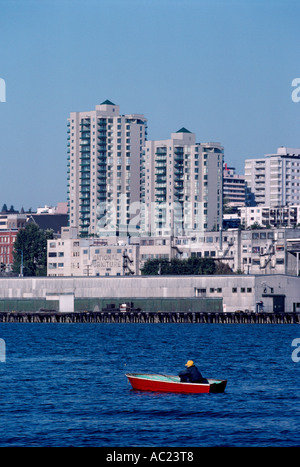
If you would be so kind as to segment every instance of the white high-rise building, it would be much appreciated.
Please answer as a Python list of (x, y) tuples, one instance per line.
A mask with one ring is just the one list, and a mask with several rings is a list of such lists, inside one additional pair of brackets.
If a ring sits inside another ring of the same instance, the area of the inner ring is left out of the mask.
[(158, 141), (145, 141), (144, 162), (142, 166), (142, 183), (141, 200), (145, 208), (143, 215), (143, 224), (151, 235), (185, 235), (196, 230), (218, 230), (222, 224), (222, 195), (223, 163), (223, 147), (218, 143), (196, 143), (195, 134), (184, 128), (172, 134), (170, 139)]
[(226, 201), (228, 208), (235, 208), (240, 207), (245, 205), (245, 180), (244, 176), (239, 175), (235, 173), (235, 168), (231, 167), (228, 167), (227, 163), (225, 163), (223, 173), (223, 196)]
[(144, 116), (138, 114), (120, 115), (119, 106), (107, 100), (100, 105), (96, 105), (95, 110), (84, 112), (71, 112), (68, 121), (68, 195), (69, 223), (70, 227), (78, 227), (80, 236), (112, 234), (126, 234), (126, 227), (131, 219), (130, 208), (132, 203), (140, 201), (140, 172), (141, 156), (147, 133), (147, 122)]
[(254, 201), (256, 205), (262, 205), (271, 207), (300, 204), (300, 148), (295, 148), (279, 147), (276, 154), (268, 154), (263, 158), (245, 160), (245, 180), (248, 188), (254, 197)]

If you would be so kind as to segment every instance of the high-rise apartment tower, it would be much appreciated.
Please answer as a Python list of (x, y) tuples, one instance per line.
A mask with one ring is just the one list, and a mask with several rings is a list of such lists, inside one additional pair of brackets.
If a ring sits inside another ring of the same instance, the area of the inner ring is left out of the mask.
[(268, 154), (263, 158), (245, 160), (245, 179), (248, 188), (252, 193), (256, 205), (268, 206), (271, 207), (300, 204), (300, 148), (293, 148), (279, 147), (276, 154)]
[(185, 235), (191, 233), (195, 230), (218, 230), (222, 224), (222, 191), (223, 169), (223, 147), (218, 143), (196, 143), (196, 135), (185, 128), (181, 128), (176, 133), (172, 133), (170, 139), (158, 141), (146, 141), (142, 167), (141, 200), (145, 207), (142, 224), (150, 231), (151, 235)]
[(71, 112), (68, 121), (68, 193), (69, 223), (71, 227), (78, 227), (81, 236), (98, 235), (105, 234), (106, 230), (111, 234), (126, 233), (126, 228), (132, 216), (130, 212), (131, 204), (140, 200), (140, 171), (141, 157), (147, 134), (147, 122), (144, 116), (138, 114), (120, 115), (119, 106), (107, 100), (100, 105), (96, 105), (95, 110), (84, 112)]

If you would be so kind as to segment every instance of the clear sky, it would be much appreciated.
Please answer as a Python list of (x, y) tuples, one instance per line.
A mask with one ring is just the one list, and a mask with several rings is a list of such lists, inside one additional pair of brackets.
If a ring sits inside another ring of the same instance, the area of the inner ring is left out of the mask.
[(0, 0), (0, 77), (6, 82), (6, 102), (0, 102), (0, 210), (4, 203), (17, 209), (56, 204), (66, 200), (67, 120), (70, 111), (90, 110), (107, 99), (119, 105), (121, 113), (143, 113), (148, 120), (148, 139), (165, 139), (183, 126), (196, 133), (197, 142), (219, 141), (225, 148), (225, 161), (240, 173), (244, 173), (244, 160), (276, 152), (278, 146), (300, 147), (300, 104), (292, 101), (292, 81), (300, 76), (300, 35), (299, 30), (300, 4), (299, 0)]

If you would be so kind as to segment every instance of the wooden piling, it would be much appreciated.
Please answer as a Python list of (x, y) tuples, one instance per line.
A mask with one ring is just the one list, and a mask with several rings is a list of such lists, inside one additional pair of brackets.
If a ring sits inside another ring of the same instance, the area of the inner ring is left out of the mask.
[(235, 313), (211, 312), (155, 312), (131, 311), (126, 313), (101, 311), (97, 312), (88, 311), (72, 312), (68, 313), (64, 312), (48, 311), (43, 311), (31, 312), (19, 311), (17, 312), (0, 312), (0, 323), (126, 323), (130, 324), (137, 323), (155, 323), (216, 324), (300, 324), (300, 313), (289, 312), (275, 313), (233, 312)]

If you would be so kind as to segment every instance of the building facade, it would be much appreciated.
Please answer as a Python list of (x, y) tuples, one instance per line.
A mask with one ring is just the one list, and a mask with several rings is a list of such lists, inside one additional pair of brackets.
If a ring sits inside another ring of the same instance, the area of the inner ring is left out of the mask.
[(0, 230), (0, 254), (1, 272), (11, 272), (13, 264), (13, 251), (14, 245), (18, 231), (16, 230), (8, 230), (4, 231)]
[(144, 233), (154, 235), (188, 235), (196, 229), (200, 231), (204, 230), (219, 229), (222, 222), (222, 193), (223, 147), (218, 143), (196, 143), (195, 134), (183, 128), (172, 134), (170, 139), (157, 141), (146, 141), (143, 159), (141, 201), (145, 209), (142, 220), (144, 228)]
[(225, 163), (223, 173), (223, 197), (226, 202), (228, 208), (235, 208), (240, 207), (245, 205), (245, 177), (241, 175), (236, 174), (235, 168), (229, 167)]
[(293, 206), (287, 206), (271, 207), (263, 206), (247, 207), (243, 207), (239, 208), (240, 217), (241, 225), (246, 228), (250, 227), (254, 224), (258, 224), (262, 227), (274, 227), (278, 228), (283, 227), (292, 227), (294, 228), (300, 225), (300, 205), (295, 205)]
[(28, 214), (24, 213), (0, 213), (0, 231), (3, 230), (17, 230), (26, 226), (26, 223), (28, 218)]
[(126, 235), (127, 226), (132, 216), (130, 212), (130, 206), (140, 200), (140, 172), (141, 156), (147, 133), (146, 118), (142, 115), (120, 115), (119, 107), (108, 100), (99, 105), (96, 105), (95, 110), (84, 112), (71, 112), (68, 122), (68, 191), (69, 225), (73, 227), (78, 227), (80, 236), (113, 234), (117, 231)]
[[(31, 306), (31, 311), (35, 300), (42, 299), (51, 303), (58, 301), (60, 311), (74, 311), (74, 303), (77, 311), (85, 310), (98, 311), (102, 309), (103, 299), (107, 302), (116, 304), (133, 301), (136, 306), (141, 306), (142, 311), (160, 311), (163, 301), (173, 298), (172, 305), (168, 307), (168, 311), (183, 311), (202, 301), (206, 304), (208, 300), (220, 300), (224, 312), (246, 311), (285, 312), (300, 311), (300, 278), (277, 274), (275, 275), (244, 275), (186, 276), (94, 277), (69, 277), (5, 278), (0, 281), (0, 301), (2, 306), (9, 307), (9, 302), (13, 301), (15, 308), (22, 298), (22, 307), (27, 300)], [(67, 298), (69, 307), (65, 307)]]
[(48, 241), (48, 254), (47, 276), (89, 276), (140, 275), (143, 266), (147, 260), (157, 259), (162, 261), (169, 261), (173, 259), (185, 259), (190, 257), (209, 258), (223, 263), (229, 266), (234, 273), (261, 275), (285, 274), (298, 276), (300, 269), (300, 230), (295, 228), (262, 229), (252, 230), (229, 229), (222, 231), (211, 231), (195, 232), (191, 235), (173, 236), (142, 236), (120, 239), (120, 237), (78, 238), (76, 228), (63, 228), (61, 238)]
[(276, 154), (268, 154), (263, 158), (245, 160), (245, 179), (247, 186), (254, 197), (254, 201), (256, 205), (261, 205), (273, 207), (300, 204), (300, 148), (293, 148), (279, 147)]
[(139, 275), (139, 245), (132, 245), (116, 237), (94, 238), (81, 238), (77, 236), (78, 228), (70, 228), (62, 228), (62, 234), (60, 239), (56, 239), (48, 240), (47, 251), (47, 275), (54, 277), (58, 276), (62, 277), (67, 276), (108, 276)]

